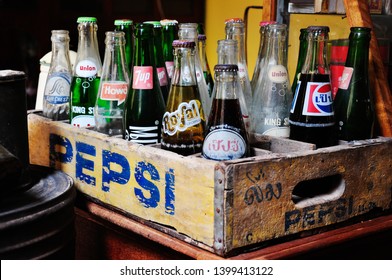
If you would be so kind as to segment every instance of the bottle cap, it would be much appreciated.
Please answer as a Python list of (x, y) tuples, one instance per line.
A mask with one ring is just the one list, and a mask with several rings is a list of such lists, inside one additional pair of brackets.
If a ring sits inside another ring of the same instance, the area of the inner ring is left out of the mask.
[(190, 48), (194, 48), (196, 44), (195, 43), (194, 41), (188, 40), (175, 40), (172, 42), (172, 46), (175, 47)]
[(260, 21), (259, 24), (260, 27), (269, 25), (270, 24), (278, 23), (275, 21)]
[(230, 23), (243, 23), (243, 20), (240, 18), (229, 18), (231, 19), (226, 19), (225, 22), (225, 24)]
[(93, 17), (80, 17), (77, 19), (77, 23), (90, 22), (97, 22), (97, 18)]
[(117, 19), (114, 21), (114, 25), (116, 26), (123, 25), (132, 25), (133, 23), (133, 21), (129, 19)]
[(308, 31), (313, 32), (317, 31), (322, 32), (329, 32), (330, 30), (328, 26), (309, 26), (307, 29)]
[(160, 21), (145, 21), (142, 23), (149, 24), (150, 24), (154, 26), (154, 28), (160, 28), (162, 27)]
[(164, 19), (160, 21), (161, 25), (164, 26), (173, 25), (177, 25), (178, 23), (178, 21), (176, 20), (166, 19)]
[(214, 71), (217, 72), (238, 72), (238, 66), (235, 64), (217, 64), (216, 66), (215, 64)]
[(198, 40), (201, 41), (206, 41), (206, 35), (204, 34), (199, 34), (198, 36)]

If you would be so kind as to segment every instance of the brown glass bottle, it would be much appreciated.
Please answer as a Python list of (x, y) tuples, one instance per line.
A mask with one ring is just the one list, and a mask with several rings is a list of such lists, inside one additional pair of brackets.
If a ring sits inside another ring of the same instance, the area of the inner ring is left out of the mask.
[(162, 149), (169, 150), (184, 155), (188, 155), (197, 153), (201, 151), (205, 130), (205, 118), (201, 103), (200, 96), (197, 85), (196, 73), (194, 67), (195, 47), (196, 45), (194, 41), (184, 40), (173, 40), (174, 56), (174, 73), (172, 78), (172, 82), (166, 107), (162, 122), (162, 140), (161, 145)]

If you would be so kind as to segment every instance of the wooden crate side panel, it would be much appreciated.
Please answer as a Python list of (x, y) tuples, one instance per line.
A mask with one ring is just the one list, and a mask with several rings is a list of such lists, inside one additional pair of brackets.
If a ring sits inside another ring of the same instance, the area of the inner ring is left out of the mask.
[(29, 134), (30, 160), (32, 164), (54, 167), (65, 172), (71, 176), (78, 190), (105, 203), (113, 206), (144, 219), (174, 228), (180, 233), (212, 247), (214, 239), (214, 169), (215, 163), (198, 158), (189, 158), (156, 148), (134, 144), (118, 138), (109, 137), (103, 134), (83, 129), (77, 129), (66, 123), (54, 122), (32, 113), (29, 117)]
[[(279, 159), (262, 160), (234, 165), (232, 173), (227, 175), (233, 177), (234, 198), (232, 208), (232, 221), (227, 221), (233, 230), (233, 236), (227, 236), (228, 243), (226, 248), (229, 250), (296, 233), (340, 222), (368, 212), (375, 208), (386, 209), (391, 208), (392, 172), (392, 143), (390, 139), (388, 141), (356, 147), (343, 146), (331, 148), (327, 152), (317, 151), (310, 151), (303, 155), (287, 155)], [(292, 199), (294, 188), (303, 182), (308, 182), (307, 188), (316, 188), (330, 184), (335, 184), (334, 191), (329, 191), (315, 197), (295, 203)], [(333, 181), (340, 177), (340, 181)]]

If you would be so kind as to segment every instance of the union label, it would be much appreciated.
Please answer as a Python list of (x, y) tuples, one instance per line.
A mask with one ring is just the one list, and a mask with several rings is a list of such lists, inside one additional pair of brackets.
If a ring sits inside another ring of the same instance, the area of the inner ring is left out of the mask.
[(96, 65), (93, 61), (87, 60), (81, 60), (77, 65), (75, 69), (76, 75), (80, 77), (86, 77), (84, 78), (91, 77), (97, 74), (98, 70), (97, 66)]

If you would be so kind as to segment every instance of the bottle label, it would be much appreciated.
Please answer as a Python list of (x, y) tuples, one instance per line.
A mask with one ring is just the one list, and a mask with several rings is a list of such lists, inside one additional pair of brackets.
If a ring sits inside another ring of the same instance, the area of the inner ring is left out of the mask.
[(171, 79), (173, 75), (174, 71), (174, 62), (172, 61), (167, 61), (165, 62), (167, 73), (168, 73), (168, 77)]
[(340, 81), (339, 82), (339, 88), (345, 90), (347, 90), (350, 84), (351, 79), (353, 74), (354, 69), (351, 67), (344, 67), (341, 77)]
[(308, 82), (307, 85), (304, 102), (303, 110), (302, 114), (310, 116), (330, 116), (334, 115), (332, 98), (331, 91), (331, 86), (329, 82), (328, 83), (312, 82)]
[(207, 135), (204, 141), (203, 148), (203, 156), (210, 159), (219, 160), (228, 160), (233, 159), (240, 158), (245, 155), (246, 149), (246, 143), (243, 137), (238, 133), (230, 129), (225, 128), (221, 127), (211, 127), (212, 131)]
[(94, 116), (90, 115), (80, 115), (73, 117), (71, 121), (71, 125), (72, 125), (79, 128), (90, 128), (95, 127), (95, 120)]
[(268, 76), (271, 82), (276, 83), (283, 83), (287, 81), (288, 80), (288, 76), (286, 68), (282, 65), (275, 65), (271, 67), (270, 68), (268, 72)]
[(201, 121), (198, 102), (196, 100), (192, 100), (188, 103), (186, 102), (180, 103), (177, 110), (173, 112), (166, 112), (163, 116), (163, 132), (171, 136), (175, 134), (178, 131), (182, 132), (186, 130), (190, 127), (194, 126), (200, 123)]
[(159, 80), (160, 86), (166, 86), (168, 83), (167, 74), (166, 76), (166, 71), (165, 67), (157, 67), (157, 71)]
[(48, 103), (57, 105), (62, 104), (69, 102), (70, 91), (71, 79), (71, 75), (65, 72), (63, 73), (56, 73), (49, 75), (46, 85), (45, 89), (44, 98)]
[(145, 127), (144, 125), (143, 127), (137, 126), (128, 126), (128, 127), (125, 132), (125, 139), (129, 141), (141, 144), (154, 144), (158, 143), (159, 138), (158, 135), (159, 122), (157, 119), (155, 122), (156, 125)]
[(128, 84), (124, 82), (109, 81), (107, 82), (103, 82), (101, 85), (100, 98), (103, 100), (114, 101), (118, 101), (118, 105), (122, 104), (125, 100), (128, 92)]
[(151, 66), (134, 66), (133, 75), (133, 79), (132, 88), (135, 89), (153, 89), (153, 67)]
[(91, 77), (97, 74), (98, 70), (97, 66), (96, 65), (93, 61), (87, 60), (82, 60), (80, 61), (79, 61), (75, 69), (75, 72), (77, 76), (82, 77)]
[(239, 62), (238, 65), (238, 75), (240, 79), (244, 79), (246, 76), (246, 69), (245, 65)]

